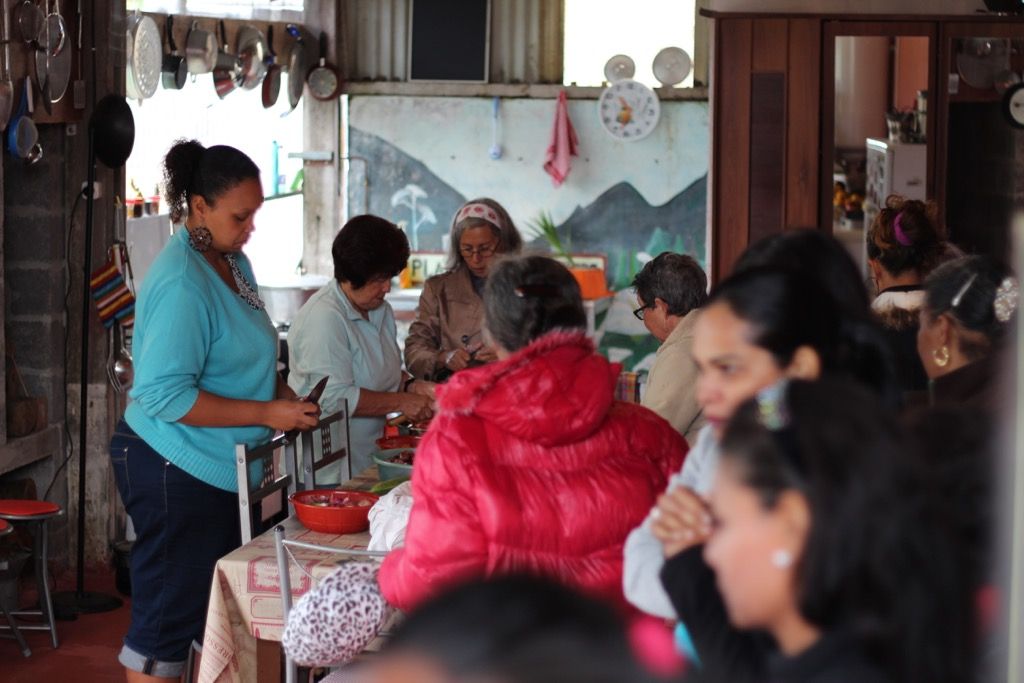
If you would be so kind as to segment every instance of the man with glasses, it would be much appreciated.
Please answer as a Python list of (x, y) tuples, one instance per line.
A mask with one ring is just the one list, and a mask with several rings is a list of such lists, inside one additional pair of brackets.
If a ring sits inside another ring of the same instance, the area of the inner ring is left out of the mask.
[(448, 271), (427, 280), (420, 300), (416, 319), (410, 327), (404, 351), (407, 370), (416, 378), (439, 381), (464, 368), (492, 361), (497, 357), (482, 339), (482, 293), (490, 266), (498, 254), (516, 253), (521, 249), (522, 240), (509, 215), (499, 203), (489, 198), (478, 198), (464, 204), (455, 214), (451, 228)]
[(639, 306), (632, 312), (661, 343), (650, 371), (646, 388), (641, 403), (663, 417), (691, 444), (695, 443), (697, 433), (705, 423), (696, 399), (697, 368), (691, 357), (694, 324), (700, 308), (707, 300), (707, 277), (700, 265), (690, 256), (665, 252), (643, 266), (632, 282)]

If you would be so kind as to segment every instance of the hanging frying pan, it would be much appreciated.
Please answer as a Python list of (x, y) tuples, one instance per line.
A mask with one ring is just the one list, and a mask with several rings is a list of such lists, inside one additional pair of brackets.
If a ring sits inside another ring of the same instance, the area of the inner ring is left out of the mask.
[(326, 61), (327, 49), (327, 34), (321, 31), (319, 39), (320, 55), (318, 65), (311, 69), (307, 77), (307, 82), (311, 93), (317, 100), (326, 101), (337, 98), (340, 93), (342, 85), (342, 79), (340, 73), (336, 67)]
[(60, 12), (59, 0), (55, 0), (52, 8), (45, 18), (43, 33), (46, 39), (44, 44), (51, 55), (55, 57), (61, 53), (66, 45), (68, 32), (66, 23)]
[(173, 27), (173, 15), (169, 15), (165, 23), (165, 32), (170, 52), (163, 54), (161, 68), (161, 81), (164, 89), (179, 90), (184, 86), (188, 72), (186, 60), (179, 52), (174, 40)]
[(280, 84), (281, 67), (277, 64), (276, 53), (273, 46), (273, 24), (268, 26), (267, 38), (268, 36), (268, 52), (266, 58), (266, 67), (267, 71), (262, 84), (262, 103), (264, 108), (272, 108), (278, 99)]
[(305, 52), (305, 44), (302, 34), (295, 24), (287, 24), (286, 31), (295, 39), (288, 58), (288, 93), (290, 109), (294, 110), (302, 95), (306, 79), (308, 68)]

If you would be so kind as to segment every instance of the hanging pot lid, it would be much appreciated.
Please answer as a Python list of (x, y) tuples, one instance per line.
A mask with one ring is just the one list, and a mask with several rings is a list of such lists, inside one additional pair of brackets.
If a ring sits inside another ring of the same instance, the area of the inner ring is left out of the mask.
[(154, 96), (161, 79), (161, 68), (163, 55), (161, 34), (158, 26), (152, 17), (137, 13), (128, 20), (127, 43), (128, 68), (135, 90), (136, 99), (142, 100)]
[(686, 51), (678, 47), (665, 47), (658, 52), (652, 63), (652, 70), (655, 77), (662, 85), (670, 87), (682, 82), (690, 73), (692, 62), (690, 57)]

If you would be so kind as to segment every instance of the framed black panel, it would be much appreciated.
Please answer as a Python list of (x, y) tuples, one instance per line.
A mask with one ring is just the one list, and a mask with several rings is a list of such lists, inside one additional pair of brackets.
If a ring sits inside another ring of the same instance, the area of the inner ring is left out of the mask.
[(410, 81), (488, 82), (489, 72), (490, 0), (411, 0), (408, 55), (409, 61), (407, 73)]

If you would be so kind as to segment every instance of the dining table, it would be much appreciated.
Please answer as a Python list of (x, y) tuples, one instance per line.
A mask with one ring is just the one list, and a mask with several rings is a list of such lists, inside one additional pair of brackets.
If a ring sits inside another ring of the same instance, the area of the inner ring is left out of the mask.
[[(239, 683), (280, 681), (282, 655), (280, 643), (284, 626), (279, 574), (273, 527), (217, 561), (213, 578), (197, 679), (201, 683)], [(345, 556), (325, 550), (291, 547), (288, 566), (293, 601), (304, 594), (346, 560)], [(286, 538), (333, 549), (366, 550), (370, 539), (369, 533), (333, 534), (316, 532), (306, 529), (293, 514), (282, 522)], [(376, 467), (371, 467), (339, 487), (350, 490), (367, 490), (378, 481)], [(399, 617), (397, 610), (392, 610), (375, 639), (365, 648), (366, 653), (379, 650)]]

